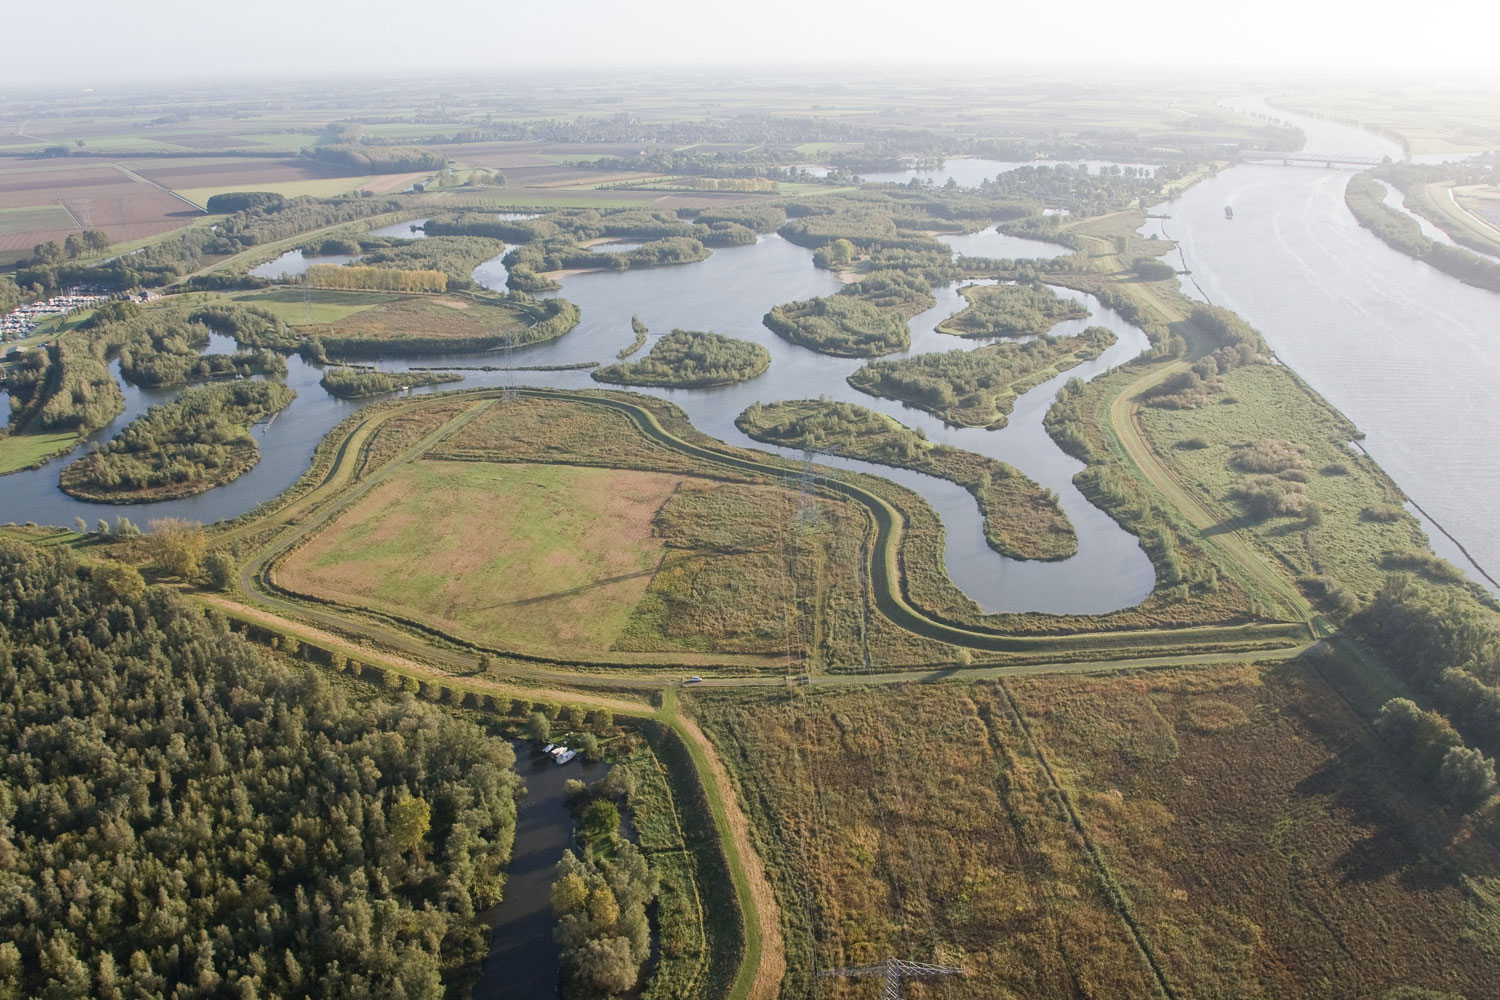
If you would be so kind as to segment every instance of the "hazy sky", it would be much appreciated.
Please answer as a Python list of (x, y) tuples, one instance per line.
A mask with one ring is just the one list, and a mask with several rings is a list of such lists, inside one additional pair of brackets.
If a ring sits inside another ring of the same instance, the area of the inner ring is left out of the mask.
[(446, 69), (500, 71), (548, 66), (647, 66), (664, 69), (759, 62), (808, 65), (945, 63), (1001, 71), (1040, 65), (1112, 65), (1159, 73), (1177, 67), (1235, 72), (1357, 69), (1448, 77), (1500, 74), (1494, 43), (1500, 36), (1500, 6), (1490, 0), (1431, 0), (1399, 11), (1384, 2), (1173, 0), (980, 0), (829, 2), (822, 0), (465, 0), (249, 0), (0, 0), (7, 38), (0, 61), (0, 85), (78, 83), (81, 87), (112, 80), (349, 74), (395, 76)]

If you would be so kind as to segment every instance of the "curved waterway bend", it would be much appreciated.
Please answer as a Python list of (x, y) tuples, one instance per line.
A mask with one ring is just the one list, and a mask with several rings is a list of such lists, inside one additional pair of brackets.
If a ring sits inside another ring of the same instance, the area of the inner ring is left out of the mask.
[[(1500, 494), (1500, 404), (1500, 295), (1470, 286), (1390, 248), (1356, 223), (1342, 199), (1352, 169), (1240, 164), (1190, 188), (1178, 199), (1153, 209), (1166, 233), (1179, 243), (1193, 281), (1212, 302), (1232, 309), (1260, 329), (1278, 355), (1368, 435), (1362, 445), (1415, 502), (1457, 539), (1492, 576), (1500, 576), (1500, 532), (1494, 531), (1495, 497)], [(1400, 148), (1379, 136), (1318, 119), (1286, 113), (1249, 99), (1226, 103), (1238, 110), (1278, 117), (1305, 130), (1307, 150), (1400, 159)], [(1436, 549), (1473, 573), (1461, 554), (1434, 535)], [(1234, 208), (1234, 220), (1224, 219), (1225, 204)]]
[[(1057, 563), (1019, 562), (998, 555), (984, 542), (982, 520), (973, 497), (954, 483), (913, 472), (836, 458), (819, 459), (820, 463), (892, 479), (922, 494), (940, 514), (946, 529), (945, 563), (955, 584), (986, 611), (1106, 612), (1138, 604), (1155, 585), (1152, 567), (1137, 541), (1081, 496), (1070, 481), (1081, 465), (1061, 452), (1042, 429), (1042, 418), (1061, 384), (1071, 377), (1090, 378), (1137, 355), (1147, 344), (1142, 332), (1086, 296), (1060, 289), (1059, 294), (1086, 300), (1093, 316), (1058, 326), (1054, 331), (1063, 335), (1094, 323), (1110, 327), (1120, 340), (1099, 358), (1035, 388), (1018, 400), (1005, 431), (950, 428), (918, 409), (853, 391), (844, 380), (862, 361), (827, 357), (789, 343), (766, 330), (761, 317), (777, 303), (834, 293), (841, 286), (833, 274), (813, 267), (809, 251), (770, 235), (749, 246), (720, 249), (702, 263), (628, 272), (589, 272), (565, 276), (560, 294), (581, 305), (580, 326), (556, 341), (506, 352), (388, 361), (382, 367), (500, 364), (547, 365), (609, 360), (632, 339), (630, 317), (639, 316), (655, 338), (674, 328), (709, 330), (762, 343), (773, 356), (768, 373), (745, 384), (706, 390), (646, 390), (681, 405), (698, 429), (731, 443), (767, 450), (735, 429), (733, 420), (750, 403), (821, 397), (850, 401), (891, 415), (938, 441), (1007, 461), (1056, 493), (1079, 534), (1079, 554)], [(257, 467), (230, 484), (186, 500), (117, 508), (79, 502), (57, 490), (57, 462), (0, 480), (0, 518), (58, 524), (121, 513), (140, 523), (168, 515), (208, 522), (234, 517), (277, 495), (302, 475), (320, 438), (361, 403), (332, 399), (316, 384), (321, 372), (292, 357), (287, 380), (299, 397), (271, 423), (253, 429), (263, 456)], [(978, 342), (935, 333), (935, 325), (964, 306), (956, 286), (934, 290), (938, 305), (912, 320), (912, 353), (974, 348)], [(598, 387), (586, 371), (469, 372), (464, 386), (494, 386), (511, 382), (567, 388)], [(1028, 256), (1034, 245), (993, 234), (986, 238), (990, 254)], [(101, 434), (118, 433), (123, 417)]]

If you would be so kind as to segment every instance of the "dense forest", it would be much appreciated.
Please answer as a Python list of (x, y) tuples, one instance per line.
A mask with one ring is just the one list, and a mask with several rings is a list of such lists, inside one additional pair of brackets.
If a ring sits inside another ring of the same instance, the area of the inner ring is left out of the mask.
[(1025, 343), (1002, 342), (979, 349), (927, 353), (908, 358), (871, 362), (848, 376), (849, 384), (860, 391), (905, 402), (938, 416), (946, 422), (962, 426), (1005, 427), (1013, 400), (1039, 377), (1047, 377), (1097, 356), (1118, 339), (1108, 328), (1094, 326), (1073, 337), (1062, 338), (1045, 335)]
[(415, 372), (411, 371), (385, 372), (359, 368), (335, 367), (325, 372), (319, 383), (331, 394), (340, 398), (360, 398), (420, 386), (460, 381), (464, 376), (450, 372)]
[(909, 320), (916, 314), (935, 305), (936, 301), (922, 277), (899, 271), (873, 272), (846, 286), (835, 295), (775, 306), (764, 318), (764, 324), (774, 332), (792, 342), (822, 353), (843, 357), (872, 357), (902, 350), (910, 346)]
[(200, 386), (187, 389), (171, 402), (152, 407), (96, 450), (65, 467), (60, 476), (61, 489), (75, 496), (96, 501), (126, 503), (191, 496), (227, 482), (253, 467), (260, 455), (248, 427), (287, 406), (296, 394), (280, 382), (246, 381)]
[(102, 318), (103, 309), (87, 324), (98, 330), (96, 348), (118, 356), (123, 376), (134, 384), (147, 387), (162, 387), (193, 380), (254, 375), (285, 375), (286, 360), (264, 347), (230, 354), (199, 354), (209, 343), (210, 332), (218, 332), (232, 337), (238, 332), (274, 327), (278, 321), (268, 313), (232, 304), (222, 304), (211, 307), (171, 306), (145, 310), (129, 303), (119, 303), (112, 318)]
[(82, 434), (104, 426), (124, 409), (124, 398), (100, 351), (85, 333), (76, 331), (63, 335), (45, 347), (25, 353), (5, 369), (4, 387), (10, 393), (11, 409), (9, 431), (16, 432), (75, 430)]
[(614, 364), (594, 370), (591, 376), (597, 381), (627, 385), (699, 388), (745, 381), (764, 373), (770, 364), (770, 354), (762, 345), (713, 333), (675, 329), (659, 339), (645, 358), (635, 362)]
[(1413, 769), (1436, 785), (1459, 810), (1471, 809), (1496, 789), (1494, 755), (1500, 755), (1500, 639), (1491, 616), (1465, 597), (1419, 583), (1405, 574), (1392, 575), (1374, 599), (1349, 619), (1349, 630), (1372, 649), (1425, 700), (1437, 707), (1421, 710), (1413, 703), (1387, 705), (1379, 721), (1387, 738), (1405, 753)]
[(1061, 298), (1048, 286), (1038, 283), (1008, 284), (970, 285), (960, 291), (969, 304), (965, 309), (939, 324), (938, 331), (965, 337), (1005, 337), (1034, 336), (1046, 333), (1059, 322), (1087, 318), (1091, 313), (1079, 300)]
[(411, 146), (362, 145), (355, 143), (318, 145), (303, 153), (310, 158), (361, 173), (401, 173), (430, 172), (445, 169), (448, 163), (442, 153)]
[(148, 587), (130, 567), (80, 564), (69, 551), (0, 541), (0, 843), (6, 904), (0, 947), (0, 996), (124, 1000), (297, 997), (439, 1000), (467, 988), (488, 936), (476, 913), (498, 899), (513, 840), (517, 784), (510, 748), (472, 725), (412, 700), (370, 701), (337, 690), (316, 673), (274, 661), (173, 593)]

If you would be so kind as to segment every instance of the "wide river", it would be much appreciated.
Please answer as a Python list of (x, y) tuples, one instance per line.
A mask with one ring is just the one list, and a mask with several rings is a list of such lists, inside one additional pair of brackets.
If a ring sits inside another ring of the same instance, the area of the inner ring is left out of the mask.
[[(1343, 192), (1353, 169), (1244, 164), (1194, 186), (1176, 200), (1152, 210), (1170, 217), (1148, 229), (1177, 240), (1198, 291), (1257, 325), (1279, 357), (1365, 432), (1364, 447), (1420, 507), (1462, 544), (1489, 575), (1500, 577), (1500, 530), (1495, 529), (1500, 472), (1500, 295), (1468, 285), (1391, 249), (1357, 224), (1343, 202)], [(1401, 158), (1397, 145), (1367, 132), (1270, 108), (1256, 99), (1225, 102), (1237, 110), (1271, 115), (1304, 129), (1307, 152)], [(1430, 530), (1436, 549), (1478, 578), (1474, 568), (1455, 547)], [(1233, 207), (1234, 220), (1225, 220), (1224, 206)]]

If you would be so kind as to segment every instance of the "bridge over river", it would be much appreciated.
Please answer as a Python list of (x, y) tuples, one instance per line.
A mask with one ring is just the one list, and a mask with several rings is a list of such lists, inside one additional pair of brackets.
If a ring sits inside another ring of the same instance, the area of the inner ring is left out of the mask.
[(1370, 156), (1334, 153), (1302, 152), (1289, 153), (1261, 151), (1247, 151), (1240, 154), (1240, 162), (1249, 163), (1278, 164), (1288, 166), (1321, 165), (1329, 168), (1344, 167), (1356, 167), (1363, 168), (1376, 166), (1384, 162), (1384, 158)]

